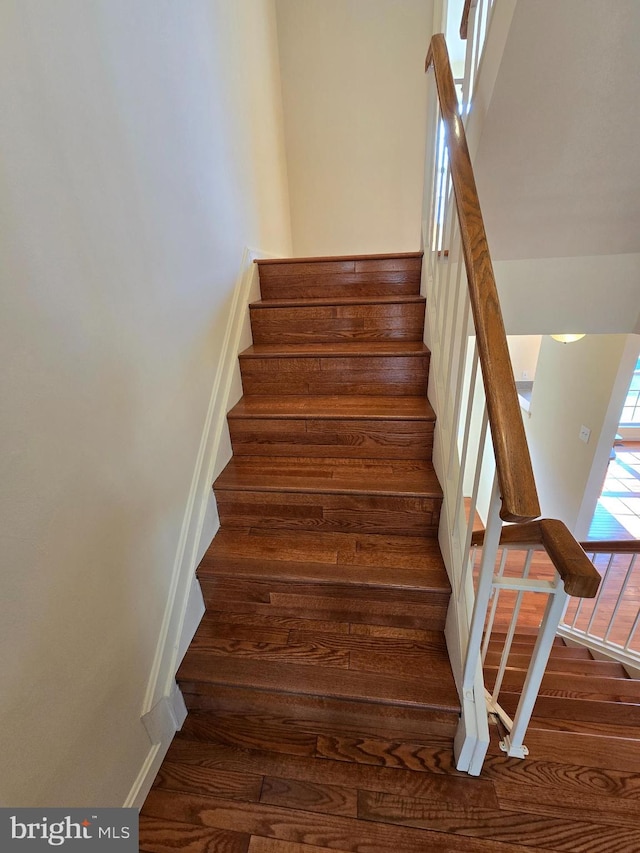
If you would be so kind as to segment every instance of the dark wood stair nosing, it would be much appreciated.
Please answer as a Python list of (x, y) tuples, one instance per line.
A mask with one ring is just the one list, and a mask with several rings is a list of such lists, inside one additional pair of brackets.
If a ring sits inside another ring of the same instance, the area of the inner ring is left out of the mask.
[[(365, 403), (369, 403), (369, 411), (340, 412), (339, 407), (341, 402), (355, 399), (354, 395), (323, 395), (316, 397), (312, 395), (293, 395), (280, 397), (280, 406), (290, 406), (289, 411), (251, 411), (251, 405), (258, 405), (264, 408), (266, 398), (258, 395), (244, 395), (227, 414), (227, 419), (312, 420), (379, 421), (402, 421), (435, 423), (436, 415), (426, 396), (385, 397), (366, 396), (360, 399)], [(371, 412), (372, 401), (379, 400), (392, 401), (391, 405), (401, 406), (408, 400), (421, 400), (419, 406), (424, 408), (424, 412)], [(324, 404), (320, 400), (326, 401), (327, 409), (321, 412), (318, 407)], [(304, 406), (315, 411), (309, 412), (304, 410)], [(302, 406), (303, 408), (295, 410), (294, 405)], [(335, 402), (331, 406), (332, 397)], [(277, 399), (273, 396), (269, 399)]]
[(370, 341), (361, 342), (353, 342), (277, 344), (253, 344), (240, 353), (238, 357), (242, 360), (257, 359), (268, 359), (293, 358), (297, 359), (334, 358), (384, 358), (391, 359), (396, 357), (421, 359), (430, 357), (430, 351), (422, 341), (388, 341), (384, 342)]
[(426, 298), (419, 294), (399, 294), (386, 296), (380, 295), (373, 295), (369, 296), (359, 295), (347, 297), (329, 296), (307, 297), (287, 297), (280, 299), (261, 299), (248, 304), (251, 310), (286, 308), (345, 307), (361, 305), (371, 305), (426, 304)]

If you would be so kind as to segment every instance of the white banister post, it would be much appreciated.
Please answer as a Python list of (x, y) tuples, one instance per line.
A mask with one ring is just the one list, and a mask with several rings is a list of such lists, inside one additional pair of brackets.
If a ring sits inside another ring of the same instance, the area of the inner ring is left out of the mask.
[[(497, 473), (494, 477), (490, 506), (484, 538), (483, 550), (471, 623), (463, 676), (463, 688), (465, 692), (473, 688), (476, 669), (480, 656), (481, 646), (486, 614), (488, 609), (492, 590), (494, 571), (502, 527), (500, 516), (501, 501)], [(468, 523), (473, 524), (471, 517)]]
[(554, 593), (549, 598), (539, 634), (537, 638), (529, 667), (515, 716), (512, 730), (499, 745), (509, 756), (523, 758), (529, 753), (523, 741), (534, 708), (558, 627), (565, 609), (568, 599), (562, 580), (558, 577)]

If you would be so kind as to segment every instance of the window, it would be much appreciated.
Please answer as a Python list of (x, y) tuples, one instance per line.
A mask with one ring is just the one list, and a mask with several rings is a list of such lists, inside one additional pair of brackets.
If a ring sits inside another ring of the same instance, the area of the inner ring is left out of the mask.
[(627, 395), (622, 410), (620, 421), (620, 427), (640, 425), (640, 357), (637, 362)]

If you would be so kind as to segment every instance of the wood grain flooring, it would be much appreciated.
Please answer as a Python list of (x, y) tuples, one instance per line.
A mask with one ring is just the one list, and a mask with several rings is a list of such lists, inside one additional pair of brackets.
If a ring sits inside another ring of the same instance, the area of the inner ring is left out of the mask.
[(460, 774), (452, 767), (450, 745), (434, 736), (413, 742), (321, 732), (307, 721), (299, 731), (284, 733), (264, 720), (259, 727), (242, 717), (230, 722), (223, 719), (203, 731), (194, 722), (175, 738), (141, 815), (141, 851), (285, 850), (300, 853), (335, 850), (362, 853), (392, 850), (495, 853), (523, 853), (546, 850), (591, 853), (609, 850), (632, 853), (639, 848), (640, 773), (616, 766), (620, 756), (597, 753), (595, 763), (588, 763), (584, 742), (575, 743), (576, 760), (557, 760), (561, 743), (535, 741), (537, 757), (526, 761), (506, 758), (497, 748), (497, 735), (481, 777), (476, 779)]

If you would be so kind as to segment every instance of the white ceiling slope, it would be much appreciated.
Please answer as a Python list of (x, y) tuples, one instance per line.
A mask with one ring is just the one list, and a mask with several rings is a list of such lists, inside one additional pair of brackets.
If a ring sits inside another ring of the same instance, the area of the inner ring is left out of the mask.
[(640, 0), (518, 0), (475, 160), (476, 177), (492, 253), (495, 260), (590, 256), (640, 252)]

